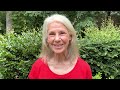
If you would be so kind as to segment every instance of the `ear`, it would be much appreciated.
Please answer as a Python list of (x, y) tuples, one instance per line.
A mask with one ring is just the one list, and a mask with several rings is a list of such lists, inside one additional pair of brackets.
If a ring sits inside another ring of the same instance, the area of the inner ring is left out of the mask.
[(46, 38), (46, 44), (48, 47), (48, 38)]
[(72, 35), (70, 35), (69, 39), (71, 42), (72, 38)]

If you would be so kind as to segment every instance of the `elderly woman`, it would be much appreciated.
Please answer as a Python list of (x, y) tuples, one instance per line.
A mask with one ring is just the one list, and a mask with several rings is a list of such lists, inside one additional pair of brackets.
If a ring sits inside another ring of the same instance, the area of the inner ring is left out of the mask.
[(42, 51), (40, 55), (40, 58), (37, 59), (32, 66), (32, 67), (28, 76), (29, 79), (92, 79), (92, 73), (91, 69), (89, 65), (86, 61), (81, 58), (80, 59), (77, 43), (77, 38), (75, 30), (69, 19), (65, 16), (63, 15), (55, 14), (48, 17), (46, 18), (43, 25), (43, 30), (42, 47)]

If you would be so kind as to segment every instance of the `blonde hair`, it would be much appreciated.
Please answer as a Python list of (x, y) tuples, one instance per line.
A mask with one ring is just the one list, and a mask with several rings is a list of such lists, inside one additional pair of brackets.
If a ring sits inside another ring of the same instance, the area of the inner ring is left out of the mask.
[(42, 50), (40, 56), (41, 57), (46, 59), (46, 57), (48, 61), (51, 57), (53, 53), (49, 47), (48, 48), (47, 40), (48, 26), (51, 22), (56, 21), (57, 21), (63, 24), (67, 27), (69, 33), (72, 37), (72, 39), (70, 43), (69, 42), (68, 50), (68, 54), (67, 58), (71, 60), (71, 61), (75, 59), (75, 58), (79, 56), (79, 53), (77, 43), (77, 39), (76, 32), (73, 26), (70, 21), (66, 16), (57, 14), (53, 14), (55, 15), (51, 15), (51, 16), (46, 18), (44, 21), (42, 35), (43, 33), (42, 37), (43, 35), (42, 40)]

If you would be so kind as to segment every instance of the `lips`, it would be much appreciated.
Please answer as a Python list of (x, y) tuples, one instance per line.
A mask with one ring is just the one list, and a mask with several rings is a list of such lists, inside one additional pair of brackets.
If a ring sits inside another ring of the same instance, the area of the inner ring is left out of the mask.
[(63, 44), (53, 44), (53, 47), (57, 49), (59, 49), (63, 47)]

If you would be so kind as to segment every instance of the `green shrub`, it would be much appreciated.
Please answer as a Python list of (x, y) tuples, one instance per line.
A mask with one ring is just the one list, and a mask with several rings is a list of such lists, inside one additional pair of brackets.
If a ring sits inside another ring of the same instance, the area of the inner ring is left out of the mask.
[[(85, 38), (77, 38), (79, 39), (80, 53), (81, 57), (85, 59), (90, 65), (92, 69), (93, 74), (93, 78), (98, 79), (105, 78), (107, 79), (120, 78), (120, 67), (119, 69), (120, 61), (120, 28), (113, 25), (113, 22), (109, 21), (106, 22), (105, 21), (100, 29), (100, 31), (96, 26), (92, 26), (88, 28), (86, 28), (85, 34)], [(0, 35), (0, 51), (1, 49), (0, 56), (0, 78), (9, 79), (19, 78), (20, 79), (26, 79), (27, 77), (32, 64), (39, 56), (39, 54), (41, 50), (41, 41), (42, 39), (41, 32), (38, 32), (33, 30), (33, 32), (23, 32), (22, 35), (12, 34)]]
[(92, 79), (102, 79), (102, 73), (98, 72), (95, 76), (92, 77)]
[(81, 57), (83, 58), (87, 61), (88, 61), (92, 69), (93, 75), (93, 76), (97, 74), (99, 72), (103, 73), (102, 74), (102, 78), (106, 78), (105, 79), (113, 77), (111, 78), (120, 78), (120, 67), (119, 69), (120, 61), (120, 27), (118, 27), (114, 26), (112, 21), (110, 19), (106, 22), (103, 22), (103, 24), (101, 28), (100, 27), (100, 31), (97, 27), (93, 26), (89, 28), (88, 27), (84, 33), (85, 33), (85, 38), (81, 38), (79, 41), (80, 51)]
[(27, 77), (32, 64), (39, 56), (41, 45), (41, 41), (42, 37), (41, 36), (41, 32), (38, 32), (34, 31), (32, 32), (23, 32), (22, 35), (12, 34), (7, 34), (4, 36), (2, 36), (1, 35), (0, 39), (2, 38), (0, 45), (1, 46), (2, 46), (1, 50), (3, 51), (1, 52), (0, 53), (0, 73), (2, 74), (3, 78), (8, 79), (13, 79), (17, 77), (18, 78), (22, 79), (26, 79)]

